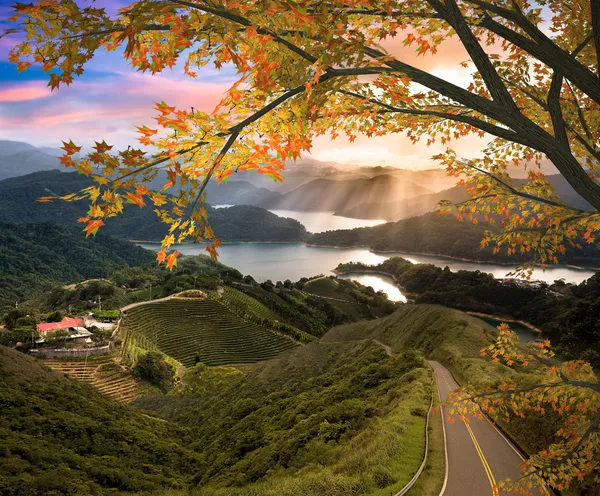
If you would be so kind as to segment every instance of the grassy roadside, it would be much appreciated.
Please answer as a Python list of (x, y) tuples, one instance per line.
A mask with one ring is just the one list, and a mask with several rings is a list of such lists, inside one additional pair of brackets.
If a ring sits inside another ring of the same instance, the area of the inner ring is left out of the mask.
[(443, 431), (442, 424), (442, 417), (439, 411), (433, 411), (430, 417), (429, 434), (429, 447), (427, 463), (423, 472), (413, 487), (407, 494), (407, 496), (438, 496), (442, 487), (445, 474), (445, 452)]

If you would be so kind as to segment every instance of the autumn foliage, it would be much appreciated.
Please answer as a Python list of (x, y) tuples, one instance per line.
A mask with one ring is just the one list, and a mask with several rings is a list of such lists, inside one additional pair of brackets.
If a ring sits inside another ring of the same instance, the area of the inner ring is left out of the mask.
[[(471, 134), (489, 139), (480, 157), (465, 159), (449, 148), (435, 158), (467, 188), (473, 198), (456, 206), (458, 216), (476, 222), (482, 218), (502, 225), (501, 234), (488, 233), (482, 244), (493, 243), (496, 249), (531, 254), (531, 265), (553, 263), (568, 245), (594, 244), (600, 224), (600, 188), (597, 171), (600, 161), (600, 0), (266, 0), (186, 0), (138, 1), (111, 17), (104, 9), (71, 0), (40, 0), (31, 4), (16, 4), (12, 27), (5, 32), (16, 40), (9, 58), (21, 71), (36, 63), (48, 73), (50, 87), (56, 90), (73, 82), (98, 50), (119, 50), (136, 70), (156, 74), (179, 63), (189, 77), (194, 78), (208, 65), (236, 68), (238, 78), (211, 113), (157, 102), (155, 124), (139, 123), (140, 147), (118, 151), (98, 140), (92, 153), (80, 157), (81, 147), (65, 141), (62, 164), (94, 178), (97, 185), (62, 199), (90, 201), (89, 215), (81, 219), (87, 235), (95, 233), (108, 219), (121, 213), (125, 202), (152, 209), (171, 228), (157, 259), (173, 268), (178, 255), (169, 248), (188, 237), (213, 241), (208, 250), (216, 257), (218, 245), (203, 206), (205, 186), (209, 180), (224, 181), (238, 171), (255, 171), (281, 181), (286, 162), (300, 157), (318, 136), (376, 136), (405, 132), (412, 140), (445, 145)], [(382, 45), (394, 39), (402, 54), (432, 57), (446, 44), (458, 43), (465, 50), (464, 72), (471, 78), (466, 88), (417, 67), (410, 58), (391, 54)], [(539, 164), (549, 161), (589, 206), (587, 210), (565, 204), (554, 192)], [(151, 191), (143, 185), (154, 178), (163, 169), (168, 177), (162, 192)], [(529, 180), (516, 185), (508, 175), (510, 165), (526, 169)], [(571, 429), (562, 445), (568, 448), (578, 431)], [(553, 464), (563, 459), (552, 451), (543, 455)], [(579, 460), (574, 476), (592, 468)], [(518, 412), (531, 407), (527, 402), (514, 405)], [(594, 437), (587, 436), (585, 448), (591, 450)], [(598, 406), (589, 397), (589, 411)], [(576, 373), (587, 374), (583, 365)]]
[(519, 338), (505, 323), (499, 326), (500, 335), (495, 343), (481, 350), (482, 356), (488, 356), (494, 361), (517, 367), (534, 375), (537, 380), (524, 384), (509, 379), (484, 391), (468, 386), (457, 391), (452, 395), (450, 413), (456, 415), (467, 421), (474, 416), (481, 417), (484, 412), (494, 418), (508, 423), (513, 416), (522, 418), (531, 413), (542, 415), (553, 411), (561, 420), (561, 427), (556, 433), (557, 441), (551, 444), (548, 448), (529, 458), (523, 465), (523, 477), (516, 481), (505, 481), (501, 484), (523, 494), (530, 494), (531, 487), (541, 487), (543, 494), (552, 494), (543, 489), (545, 485), (561, 491), (567, 489), (576, 481), (580, 481), (591, 474), (596, 483), (600, 483), (600, 383), (589, 363), (582, 361), (559, 362), (555, 359), (548, 339), (527, 348), (519, 344)]

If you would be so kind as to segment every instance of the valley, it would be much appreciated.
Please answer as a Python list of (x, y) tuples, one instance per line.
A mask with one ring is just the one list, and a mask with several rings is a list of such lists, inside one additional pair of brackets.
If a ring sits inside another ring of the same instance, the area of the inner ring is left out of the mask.
[[(50, 170), (0, 180), (0, 259), (4, 284), (0, 290), (1, 391), (11, 404), (0, 422), (5, 456), (0, 459), (0, 493), (18, 496), (23, 488), (33, 494), (51, 494), (67, 487), (71, 494), (148, 494), (154, 496), (348, 496), (387, 496), (391, 494), (438, 496), (446, 478), (445, 494), (495, 494), (495, 480), (519, 476), (520, 459), (512, 443), (528, 454), (548, 447), (560, 418), (534, 414), (525, 419), (492, 418), (512, 440), (508, 441), (486, 419), (452, 424), (430, 412), (431, 404), (446, 399), (460, 384), (483, 389), (507, 380), (522, 385), (536, 379), (536, 370), (515, 370), (480, 354), (483, 347), (493, 346), (504, 318), (530, 322), (541, 329), (541, 336), (525, 326), (513, 325), (522, 351), (532, 349), (549, 336), (560, 359), (583, 358), (599, 366), (596, 271), (565, 265), (583, 262), (592, 268), (599, 258), (567, 252), (560, 265), (534, 270), (532, 283), (503, 280), (523, 258), (495, 256), (479, 247), (484, 227), (428, 213), (448, 191), (448, 179), (438, 171), (366, 170), (331, 166), (325, 176), (302, 164), (281, 193), (239, 178), (207, 192), (219, 201), (205, 207), (216, 233), (222, 240), (218, 262), (206, 257), (206, 243), (183, 243), (172, 247), (183, 254), (172, 272), (154, 263), (166, 227), (156, 223), (152, 210), (129, 206), (94, 237), (85, 241), (74, 223), (86, 210), (81, 203), (40, 204), (36, 198), (88, 186), (87, 178)], [(87, 327), (42, 337), (37, 324), (73, 316)], [(121, 444), (133, 434), (135, 445), (156, 454), (146, 459)], [(587, 479), (577, 485), (583, 495), (592, 487)], [(393, 205), (380, 200), (396, 195), (405, 198)], [(109, 410), (113, 420), (106, 433), (103, 419)], [(31, 428), (35, 416), (43, 418), (43, 427)], [(48, 477), (46, 459), (57, 469)], [(19, 352), (39, 357), (19, 360)]]

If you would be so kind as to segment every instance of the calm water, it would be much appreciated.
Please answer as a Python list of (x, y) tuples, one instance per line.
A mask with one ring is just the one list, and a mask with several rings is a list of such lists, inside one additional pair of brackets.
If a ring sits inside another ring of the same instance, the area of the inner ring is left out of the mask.
[[(452, 270), (478, 270), (492, 274), (496, 277), (503, 277), (510, 271), (511, 267), (492, 264), (483, 264), (457, 261), (438, 257), (423, 255), (410, 255), (399, 253), (376, 254), (362, 248), (337, 249), (333, 248), (310, 247), (300, 243), (279, 244), (273, 243), (236, 243), (222, 245), (219, 249), (221, 262), (237, 269), (244, 274), (249, 274), (260, 282), (270, 279), (274, 281), (289, 279), (295, 281), (301, 278), (323, 274), (328, 275), (338, 264), (353, 261), (368, 264), (377, 264), (392, 256), (402, 256), (415, 263), (428, 263), (443, 267), (447, 266)], [(580, 270), (563, 267), (553, 267), (543, 272), (539, 270), (535, 271), (534, 278), (550, 282), (562, 278), (567, 282), (578, 283), (592, 276), (594, 272), (590, 270)], [(351, 276), (363, 284), (372, 286), (376, 290), (384, 290), (393, 300), (402, 301), (404, 297), (388, 277), (368, 274)], [(206, 254), (205, 244), (185, 244), (177, 246), (177, 250), (186, 255)], [(160, 248), (159, 244), (140, 243), (144, 247), (156, 251)]]
[[(541, 337), (540, 333), (539, 333), (521, 324), (514, 322), (506, 322), (509, 326), (511, 330), (515, 332), (519, 337), (520, 341), (523, 343), (527, 343)], [(495, 327), (499, 326), (499, 325), (505, 321), (490, 318), (486, 317), (476, 317)]]
[(377, 291), (384, 291), (391, 301), (397, 301), (406, 302), (407, 298), (403, 294), (400, 289), (396, 286), (392, 278), (389, 278), (382, 275), (370, 274), (351, 273), (340, 276), (342, 278), (354, 280), (365, 286), (370, 286)]
[[(370, 227), (382, 224), (388, 222), (385, 220), (359, 219), (337, 216), (332, 212), (309, 212), (286, 210), (270, 210), (273, 214), (283, 217), (293, 218), (303, 224), (307, 230), (312, 233), (318, 233), (330, 230), (335, 230), (350, 229), (362, 227)], [(233, 205), (215, 205), (214, 208), (226, 208)]]
[(287, 210), (271, 210), (271, 212), (281, 217), (287, 217), (295, 219), (304, 225), (309, 232), (316, 233), (324, 232), (330, 230), (350, 229), (362, 227), (369, 227), (385, 223), (387, 220), (358, 219), (336, 216), (331, 212), (302, 212)]

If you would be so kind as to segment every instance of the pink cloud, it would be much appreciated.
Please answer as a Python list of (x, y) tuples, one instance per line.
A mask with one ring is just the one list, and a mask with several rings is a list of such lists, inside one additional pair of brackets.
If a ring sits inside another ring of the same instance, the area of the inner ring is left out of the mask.
[(179, 108), (188, 108), (192, 106), (196, 109), (206, 112), (211, 112), (223, 97), (231, 85), (232, 81), (214, 82), (208, 82), (186, 77), (181, 79), (157, 75), (150, 77), (140, 74), (128, 74), (127, 78), (128, 82), (122, 93), (138, 97), (147, 97), (153, 102), (162, 100)]
[(18, 102), (38, 99), (47, 97), (51, 95), (49, 88), (47, 88), (45, 84), (30, 84), (28, 85), (21, 85), (18, 87), (11, 87), (3, 89), (0, 89), (0, 103), (13, 102)]
[[(87, 146), (105, 138), (118, 148), (138, 144), (135, 126), (145, 125), (156, 128), (154, 102), (163, 100), (182, 109), (194, 108), (208, 112), (212, 111), (231, 84), (226, 81), (220, 82), (196, 80), (184, 78), (125, 73), (110, 78), (87, 81), (77, 81), (69, 87), (63, 87), (52, 93), (52, 97), (35, 105), (0, 108), (0, 133), (6, 138), (53, 146), (65, 139), (72, 139), (78, 143)], [(23, 85), (15, 89), (0, 90), (0, 103), (4, 93), (15, 101), (25, 100), (25, 95), (34, 96), (33, 89)]]

